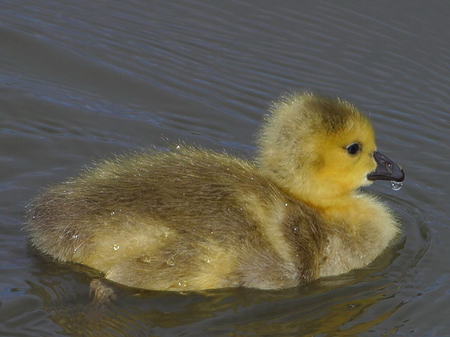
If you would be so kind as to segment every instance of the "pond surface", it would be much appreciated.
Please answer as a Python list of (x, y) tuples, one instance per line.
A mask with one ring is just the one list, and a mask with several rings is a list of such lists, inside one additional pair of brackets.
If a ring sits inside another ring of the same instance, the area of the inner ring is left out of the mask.
[[(235, 336), (381, 336), (449, 336), (450, 274), (449, 178), (450, 164), (450, 53), (450, 2), (402, 1), (188, 1), (136, 1), (0, 0), (0, 336)], [(140, 292), (120, 287), (118, 299), (101, 309), (90, 305), (89, 285), (94, 273), (79, 266), (57, 264), (31, 249), (22, 230), (26, 204), (47, 186), (62, 181), (95, 160), (150, 147), (165, 149), (172, 143), (184, 142), (252, 158), (255, 151), (254, 135), (271, 102), (283, 93), (294, 90), (312, 90), (349, 100), (371, 117), (377, 133), (378, 149), (403, 166), (408, 176), (400, 192), (394, 192), (387, 182), (377, 182), (369, 188), (389, 204), (401, 220), (403, 235), (396, 244), (367, 268), (285, 291), (260, 291), (249, 289), (216, 290), (199, 293)]]

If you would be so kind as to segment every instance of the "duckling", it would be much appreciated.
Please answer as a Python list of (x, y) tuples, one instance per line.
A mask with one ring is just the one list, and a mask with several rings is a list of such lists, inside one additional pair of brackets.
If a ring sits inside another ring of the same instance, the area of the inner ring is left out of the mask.
[(105, 161), (62, 184), (50, 188), (32, 202), (28, 215), (27, 226), (32, 245), (59, 261), (82, 264), (97, 269), (108, 279), (127, 286), (153, 290), (183, 291), (242, 286), (263, 289), (278, 289), (297, 286), (325, 276), (336, 275), (368, 265), (390, 244), (399, 232), (399, 225), (394, 216), (381, 201), (357, 189), (379, 179), (403, 181), (404, 173), (402, 168), (377, 151), (373, 129), (368, 119), (346, 101), (305, 93), (285, 96), (275, 103), (258, 136), (259, 151), (254, 163), (223, 153), (187, 146), (167, 152), (152, 151)]

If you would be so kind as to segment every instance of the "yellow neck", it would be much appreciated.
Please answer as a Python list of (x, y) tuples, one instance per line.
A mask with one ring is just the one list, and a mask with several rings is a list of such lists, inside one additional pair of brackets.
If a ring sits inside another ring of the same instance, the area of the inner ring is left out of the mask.
[(344, 224), (346, 228), (351, 228), (355, 229), (368, 222), (367, 218), (375, 211), (376, 212), (372, 199), (365, 195), (356, 191), (350, 191), (350, 192), (338, 194), (329, 194), (318, 197), (316, 193), (311, 193), (309, 196), (304, 194), (298, 197), (298, 199), (319, 210), (325, 219), (331, 223), (339, 224)]

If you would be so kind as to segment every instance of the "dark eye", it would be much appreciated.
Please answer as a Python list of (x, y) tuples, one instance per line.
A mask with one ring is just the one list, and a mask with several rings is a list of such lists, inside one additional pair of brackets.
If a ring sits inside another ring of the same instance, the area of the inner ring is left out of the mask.
[(358, 143), (356, 142), (351, 144), (346, 147), (347, 152), (351, 155), (356, 155), (361, 149), (361, 145)]

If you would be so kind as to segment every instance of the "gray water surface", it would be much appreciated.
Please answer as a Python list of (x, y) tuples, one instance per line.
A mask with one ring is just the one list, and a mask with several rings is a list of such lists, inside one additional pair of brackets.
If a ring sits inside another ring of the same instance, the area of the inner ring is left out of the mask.
[[(439, 1), (203, 1), (138, 1), (0, 0), (0, 336), (235, 336), (403, 336), (449, 336), (450, 276), (448, 262), (450, 255), (449, 201), (450, 43), (450, 2)], [(64, 180), (95, 160), (150, 147), (165, 149), (172, 143), (184, 142), (252, 158), (255, 152), (254, 135), (271, 102), (286, 91), (311, 90), (347, 99), (369, 115), (375, 126), (379, 150), (403, 165), (408, 177), (402, 190), (394, 193), (387, 182), (377, 182), (369, 188), (390, 204), (402, 222), (403, 235), (393, 247), (367, 268), (285, 291), (260, 291), (249, 289), (216, 290), (199, 293), (140, 292), (126, 288), (118, 288), (119, 299), (101, 309), (90, 305), (89, 284), (96, 273), (80, 266), (60, 265), (31, 249), (23, 231), (24, 211), (31, 198), (50, 185)]]

